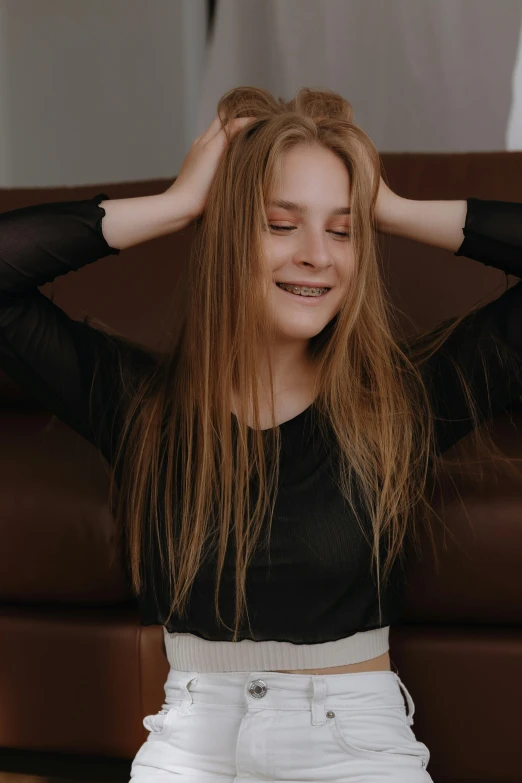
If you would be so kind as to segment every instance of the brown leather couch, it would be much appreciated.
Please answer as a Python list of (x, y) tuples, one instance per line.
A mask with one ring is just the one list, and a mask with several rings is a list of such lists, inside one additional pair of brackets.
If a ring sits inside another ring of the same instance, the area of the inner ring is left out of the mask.
[[(131, 759), (147, 736), (141, 718), (160, 709), (168, 669), (160, 626), (142, 627), (121, 563), (110, 561), (108, 545), (115, 531), (107, 503), (109, 478), (97, 452), (3, 375), (0, 386), (0, 747)], [(430, 774), (437, 783), (522, 783), (522, 488), (516, 480), (491, 478), (487, 468), (482, 483), (455, 476), (468, 516), (448, 489), (443, 519), (453, 535), (449, 536), (433, 521), (441, 564), (437, 573), (427, 543), (422, 560), (411, 565), (404, 619), (391, 630), (391, 661), (413, 695), (416, 706), (414, 732), (431, 749)], [(134, 247), (61, 278), (41, 289), (75, 318), (88, 313), (144, 344), (154, 346), (169, 316), (170, 294), (189, 255), (192, 228)], [(466, 310), (482, 296), (492, 299), (501, 293), (507, 281), (503, 273), (470, 260), (405, 240), (383, 239), (382, 269), (393, 300), (413, 325), (425, 327)], [(391, 187), (404, 197), (426, 199), (460, 199), (471, 196), (522, 201), (522, 152), (456, 154), (388, 154), (382, 156)], [(42, 202), (88, 198), (105, 191), (112, 199), (162, 192), (170, 180), (69, 188), (0, 190), (0, 211)], [(495, 439), (511, 456), (522, 456), (519, 401), (508, 415), (497, 417), (492, 425)], [(455, 448), (465, 454), (467, 438)]]

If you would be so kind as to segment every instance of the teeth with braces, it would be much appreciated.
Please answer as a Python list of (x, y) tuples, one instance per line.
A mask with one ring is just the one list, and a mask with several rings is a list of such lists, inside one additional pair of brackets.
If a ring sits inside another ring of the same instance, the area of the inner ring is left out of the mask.
[(287, 285), (280, 283), (276, 284), (284, 290), (297, 294), (302, 295), (307, 295), (318, 296), (329, 290), (328, 288), (312, 288), (296, 286)]

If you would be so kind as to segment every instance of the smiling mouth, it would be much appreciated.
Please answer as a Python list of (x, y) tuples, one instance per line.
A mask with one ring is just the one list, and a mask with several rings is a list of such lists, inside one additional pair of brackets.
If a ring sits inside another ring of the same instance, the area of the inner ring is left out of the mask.
[(331, 288), (324, 288), (304, 287), (296, 286), (280, 283), (276, 283), (277, 287), (292, 295), (301, 297), (302, 298), (320, 298), (326, 295)]

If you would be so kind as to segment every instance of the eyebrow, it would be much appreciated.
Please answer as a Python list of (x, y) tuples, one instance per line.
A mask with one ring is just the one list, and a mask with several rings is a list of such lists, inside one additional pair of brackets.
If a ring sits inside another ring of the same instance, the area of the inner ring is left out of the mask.
[[(275, 206), (286, 210), (304, 213), (308, 212), (308, 208), (304, 205), (296, 202), (278, 199), (279, 200), (274, 200), (268, 203), (268, 206)], [(350, 207), (339, 207), (331, 211), (331, 215), (347, 215), (351, 213)]]

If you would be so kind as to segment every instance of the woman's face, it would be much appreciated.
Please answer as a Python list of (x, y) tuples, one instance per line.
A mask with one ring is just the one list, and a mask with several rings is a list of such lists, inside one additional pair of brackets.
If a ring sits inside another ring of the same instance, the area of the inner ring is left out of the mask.
[[(263, 244), (270, 288), (269, 299), (282, 343), (294, 340), (308, 340), (322, 331), (339, 310), (349, 284), (354, 265), (354, 254), (350, 234), (350, 183), (348, 171), (342, 161), (333, 152), (318, 146), (311, 147), (302, 145), (293, 148), (285, 154), (280, 190), (271, 193), (265, 207), (269, 227), (264, 235)], [(329, 287), (330, 291), (318, 297), (306, 297), (281, 289), (276, 283), (295, 284), (308, 284), (308, 288)]]

